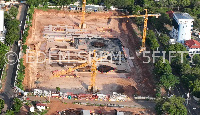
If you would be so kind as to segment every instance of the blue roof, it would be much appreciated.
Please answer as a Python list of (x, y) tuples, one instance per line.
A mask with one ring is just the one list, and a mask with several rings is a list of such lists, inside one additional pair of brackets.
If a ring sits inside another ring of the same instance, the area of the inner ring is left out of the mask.
[(176, 18), (181, 19), (194, 19), (187, 13), (174, 13), (174, 16), (176, 16)]

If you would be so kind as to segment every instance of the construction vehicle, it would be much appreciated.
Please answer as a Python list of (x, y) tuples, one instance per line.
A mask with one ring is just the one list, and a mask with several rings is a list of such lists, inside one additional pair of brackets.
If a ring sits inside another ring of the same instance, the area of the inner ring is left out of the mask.
[(112, 16), (107, 18), (112, 18), (110, 19), (115, 18), (123, 18), (138, 17), (144, 17), (144, 25), (143, 32), (142, 41), (142, 45), (139, 51), (137, 52), (136, 53), (138, 57), (142, 52), (146, 50), (145, 44), (146, 38), (146, 33), (147, 27), (148, 17), (154, 17), (154, 15), (157, 19), (160, 15), (161, 17), (161, 14), (149, 14), (147, 13), (147, 9), (143, 9), (145, 10), (145, 15), (132, 15), (118, 16)]
[(82, 14), (81, 23), (79, 25), (80, 28), (82, 29), (86, 28), (86, 24), (84, 23), (85, 19), (85, 12), (86, 0), (82, 0)]
[[(95, 80), (97, 71), (97, 67), (96, 62), (104, 58), (107, 58), (107, 55), (101, 57), (97, 59), (96, 58), (96, 50), (94, 50), (93, 53), (93, 58), (91, 62), (91, 73), (92, 71), (91, 76), (91, 83), (89, 87), (88, 85), (88, 91), (91, 92), (97, 92), (97, 87), (95, 85)], [(53, 72), (53, 77), (60, 77), (60, 76), (68, 74), (76, 70), (77, 69), (85, 67), (89, 65), (90, 64), (89, 61), (85, 63), (84, 63), (81, 65), (73, 68), (69, 68), (68, 70), (57, 71)]]

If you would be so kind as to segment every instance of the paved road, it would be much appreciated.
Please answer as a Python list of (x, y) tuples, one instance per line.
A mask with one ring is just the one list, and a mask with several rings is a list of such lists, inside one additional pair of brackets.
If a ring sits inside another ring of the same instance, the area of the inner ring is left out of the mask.
[[(14, 85), (15, 78), (16, 74), (17, 67), (17, 63), (13, 64), (9, 64), (8, 70), (7, 71), (7, 75), (5, 84), (5, 88), (3, 89), (3, 93), (0, 94), (0, 98), (4, 99), (5, 103), (5, 106), (3, 110), (4, 113), (7, 109), (11, 108), (11, 102), (13, 99), (14, 93), (12, 89), (12, 88)], [(21, 31), (22, 30), (23, 30), (24, 25), (25, 21), (25, 17), (26, 15), (27, 9), (26, 5), (23, 5), (20, 14), (21, 12), (20, 18), (19, 20), (23, 22), (21, 27), (19, 27), (20, 29), (20, 33)], [(19, 49), (18, 44), (16, 41), (13, 45), (11, 50), (17, 54), (18, 56), (19, 54)], [(12, 57), (11, 55), (9, 58), (11, 60), (15, 60), (15, 61), (17, 60), (17, 56)], [(21, 37), (20, 35), (20, 37), (19, 40)]]
[[(185, 106), (187, 107), (188, 113), (190, 115), (199, 115), (200, 111), (200, 107), (197, 102), (197, 101), (194, 100), (191, 94), (190, 97), (188, 101), (188, 105), (187, 102), (187, 100), (185, 102)], [(174, 90), (175, 90), (175, 95), (183, 97), (183, 98), (187, 99), (187, 96), (188, 91), (185, 89), (184, 89), (182, 84), (178, 85), (177, 86)]]

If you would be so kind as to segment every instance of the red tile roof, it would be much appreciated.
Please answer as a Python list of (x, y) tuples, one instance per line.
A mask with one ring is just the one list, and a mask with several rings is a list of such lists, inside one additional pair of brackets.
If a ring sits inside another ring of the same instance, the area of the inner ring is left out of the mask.
[(35, 105), (37, 106), (47, 106), (45, 104), (39, 103), (37, 104)]
[(173, 13), (175, 12), (171, 11), (167, 11), (169, 12), (165, 12), (170, 16), (168, 17), (173, 18)]
[(191, 39), (193, 40), (189, 40), (185, 41), (185, 45), (189, 47), (190, 48), (200, 48), (200, 43), (198, 41)]

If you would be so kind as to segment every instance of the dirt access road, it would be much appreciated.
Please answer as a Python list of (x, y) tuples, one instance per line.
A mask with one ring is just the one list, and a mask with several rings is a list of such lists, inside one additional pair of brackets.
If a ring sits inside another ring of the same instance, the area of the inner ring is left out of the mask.
[[(136, 59), (132, 60), (134, 64), (134, 68), (131, 68), (131, 72), (125, 75), (128, 78), (115, 78), (118, 74), (112, 76), (105, 79), (102, 74), (97, 74), (96, 80), (97, 84), (97, 87), (103, 90), (113, 92), (111, 91), (116, 91), (120, 93), (124, 93), (130, 97), (134, 94), (145, 96), (155, 96), (155, 88), (154, 83), (151, 72), (152, 70), (150, 64), (144, 64), (142, 59), (137, 58), (135, 54), (136, 50), (138, 50), (140, 46), (140, 38), (136, 35), (134, 31), (139, 33), (136, 26), (131, 19), (105, 19), (101, 17), (107, 17), (113, 15), (117, 15), (117, 12), (96, 12), (98, 13), (86, 14), (86, 19), (85, 23), (87, 24), (87, 29), (88, 33), (94, 34), (102, 36), (111, 36), (119, 38), (125, 47), (129, 48), (131, 56)], [(74, 91), (71, 89), (78, 89), (85, 90), (86, 86), (90, 85), (90, 75), (80, 79), (79, 80), (70, 78), (64, 78), (48, 79), (52, 76), (51, 71), (52, 68), (47, 64), (29, 63), (25, 62), (26, 70), (25, 78), (23, 83), (26, 89), (32, 89), (36, 87), (47, 89), (55, 89), (55, 87), (60, 87), (62, 92), (62, 90), (67, 91)], [(40, 49), (48, 43), (43, 37), (44, 26), (53, 25), (68, 25), (77, 26), (80, 22), (81, 17), (81, 13), (77, 13), (62, 11), (52, 10), (44, 11), (36, 9), (33, 17), (32, 26), (29, 31), (29, 35), (26, 44), (29, 46), (34, 46), (36, 51), (44, 51)], [(112, 32), (100, 32), (96, 29), (103, 27), (110, 27), (112, 30)], [(40, 83), (37, 87), (35, 83), (36, 80), (40, 81)], [(26, 60), (26, 55), (23, 56), (24, 60)], [(108, 74), (104, 74), (104, 76), (108, 76)], [(101, 92), (106, 94), (108, 92)], [(117, 90), (111, 90), (115, 88)]]

